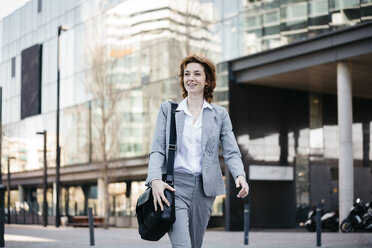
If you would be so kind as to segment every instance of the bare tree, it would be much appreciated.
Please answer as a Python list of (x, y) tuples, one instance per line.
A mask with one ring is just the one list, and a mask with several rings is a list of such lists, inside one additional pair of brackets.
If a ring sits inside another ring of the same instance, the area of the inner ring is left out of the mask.
[(103, 12), (105, 1), (95, 1), (93, 7), (94, 15), (94, 19), (88, 22), (86, 26), (86, 39), (84, 43), (84, 52), (85, 58), (89, 66), (86, 76), (85, 84), (86, 90), (92, 95), (92, 128), (98, 135), (97, 143), (99, 143), (95, 159), (101, 162), (101, 173), (104, 184), (103, 198), (104, 221), (103, 226), (106, 230), (109, 226), (110, 210), (110, 203), (108, 187), (110, 182), (109, 173), (109, 163), (117, 154), (118, 141), (121, 136), (117, 133), (120, 128), (120, 119), (117, 111), (119, 102), (123, 95), (122, 91), (118, 88), (119, 77), (118, 68), (117, 64), (118, 58), (110, 56), (110, 48), (106, 41), (106, 28), (105, 15)]
[(180, 32), (174, 32), (173, 39), (169, 40), (170, 61), (169, 65), (173, 68), (169, 69), (174, 71), (174, 64), (178, 64), (182, 58), (191, 54), (196, 53), (202, 55), (207, 55), (215, 50), (216, 35), (215, 30), (215, 21), (213, 18), (213, 8), (212, 3), (205, 3), (198, 0), (184, 0), (181, 5), (174, 2), (174, 7), (177, 14), (182, 16), (182, 23), (174, 22), (173, 25), (173, 30), (183, 30)]
[[(210, 2), (208, 7), (208, 3), (204, 3), (198, 0), (185, 0), (185, 6), (183, 16), (183, 23), (185, 27), (185, 36), (186, 40), (185, 44), (186, 56), (193, 52), (197, 52), (201, 54), (207, 53), (209, 48), (210, 50), (209, 44), (212, 40), (213, 32), (212, 28), (214, 24), (211, 18), (211, 12), (214, 10)], [(195, 47), (192, 47), (192, 42), (199, 42), (196, 49), (199, 51), (195, 51)]]

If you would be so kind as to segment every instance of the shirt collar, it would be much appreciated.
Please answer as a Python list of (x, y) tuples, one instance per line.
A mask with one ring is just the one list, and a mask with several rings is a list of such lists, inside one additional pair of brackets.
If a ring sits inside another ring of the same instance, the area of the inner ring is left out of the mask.
[[(188, 109), (187, 104), (188, 97), (187, 97), (183, 99), (178, 106), (176, 110), (177, 111), (183, 110), (185, 113), (191, 115), (191, 114)], [(209, 107), (207, 108), (213, 109), (212, 105), (209, 103), (204, 99), (204, 100), (202, 108), (203, 109)]]

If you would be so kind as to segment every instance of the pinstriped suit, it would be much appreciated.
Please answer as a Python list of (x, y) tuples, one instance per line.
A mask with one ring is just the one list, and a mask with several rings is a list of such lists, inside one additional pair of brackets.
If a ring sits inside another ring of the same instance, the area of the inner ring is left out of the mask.
[[(240, 153), (232, 129), (231, 121), (227, 112), (224, 108), (212, 104), (212, 109), (204, 108), (202, 112), (202, 130), (201, 134), (202, 164), (202, 174), (198, 176), (184, 173), (174, 172), (175, 190), (176, 221), (173, 226), (172, 230), (168, 233), (171, 241), (172, 247), (177, 248), (200, 248), (202, 244), (203, 238), (210, 216), (215, 196), (226, 193), (225, 189), (218, 157), (219, 149), (219, 145), (222, 144), (222, 152), (225, 162), (234, 178), (240, 175), (245, 175)], [(167, 159), (170, 125), (170, 118), (171, 105), (167, 102), (163, 102), (159, 111), (149, 158), (149, 163), (148, 176), (146, 180), (147, 185), (153, 178), (162, 178), (162, 173), (166, 173), (166, 157)], [(176, 121), (177, 143), (176, 154), (179, 149), (182, 138), (186, 115), (183, 110), (176, 113), (175, 117)]]

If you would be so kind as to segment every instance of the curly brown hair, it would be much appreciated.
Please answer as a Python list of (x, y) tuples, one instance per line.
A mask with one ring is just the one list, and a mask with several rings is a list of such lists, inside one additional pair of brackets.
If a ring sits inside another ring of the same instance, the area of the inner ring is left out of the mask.
[(211, 103), (213, 99), (213, 92), (216, 86), (216, 68), (213, 62), (210, 60), (204, 57), (196, 55), (191, 55), (183, 59), (180, 65), (179, 80), (179, 84), (182, 90), (182, 94), (183, 98), (186, 98), (188, 94), (184, 86), (184, 71), (188, 63), (198, 63), (203, 66), (206, 77), (206, 82), (209, 83), (205, 86), (204, 91), (204, 99), (209, 103)]

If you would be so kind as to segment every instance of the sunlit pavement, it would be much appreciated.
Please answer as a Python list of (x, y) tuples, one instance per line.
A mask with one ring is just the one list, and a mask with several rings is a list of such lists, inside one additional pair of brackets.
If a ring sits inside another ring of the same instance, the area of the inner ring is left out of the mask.
[[(255, 230), (249, 233), (249, 246), (243, 245), (243, 232), (231, 232), (208, 230), (205, 236), (203, 247), (210, 248), (226, 248), (246, 247), (269, 248), (316, 247), (316, 234), (304, 231), (284, 230), (269, 231), (267, 230)], [(66, 248), (73, 247), (91, 247), (89, 241), (89, 228), (80, 228), (64, 227), (56, 228), (52, 226), (45, 227), (34, 225), (5, 225), (5, 247), (62, 247)], [(111, 228), (107, 230), (100, 228), (96, 228), (94, 233), (95, 235), (95, 247), (108, 247), (112, 248), (135, 247), (170, 247), (170, 243), (167, 236), (156, 242), (149, 242), (141, 240), (136, 229)], [(322, 233), (322, 247), (343, 248), (363, 248), (372, 247), (372, 233), (352, 233), (348, 234), (340, 233)]]

